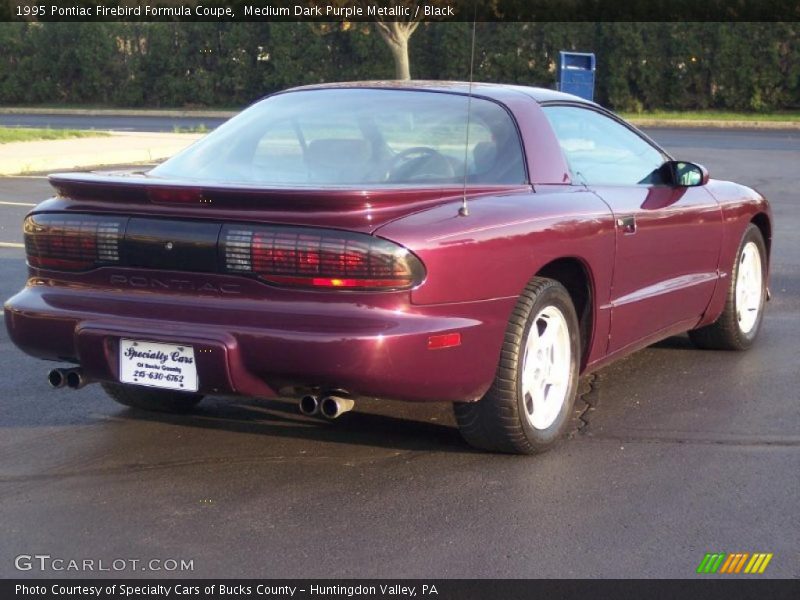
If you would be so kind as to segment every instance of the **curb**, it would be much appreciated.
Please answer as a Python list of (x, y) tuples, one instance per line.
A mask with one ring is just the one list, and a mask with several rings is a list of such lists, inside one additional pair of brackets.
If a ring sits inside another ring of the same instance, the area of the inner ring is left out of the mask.
[[(238, 114), (240, 110), (194, 110), (172, 109), (89, 109), (45, 108), (5, 107), (0, 106), (0, 114), (17, 115), (42, 115), (132, 117), (200, 118), (228, 119)], [(740, 129), (781, 130), (800, 130), (800, 121), (766, 121), (716, 120), (712, 119), (694, 120), (635, 117), (622, 117), (638, 127)]]
[(762, 130), (800, 130), (800, 121), (757, 121), (715, 120), (681, 120), (638, 118), (624, 118), (632, 124), (638, 127), (653, 128), (721, 129)]
[(0, 114), (17, 115), (32, 115), (97, 116), (140, 117), (202, 118), (229, 118), (241, 111), (207, 110), (191, 110), (169, 109), (160, 110), (140, 109), (71, 109), (49, 108), (0, 107)]

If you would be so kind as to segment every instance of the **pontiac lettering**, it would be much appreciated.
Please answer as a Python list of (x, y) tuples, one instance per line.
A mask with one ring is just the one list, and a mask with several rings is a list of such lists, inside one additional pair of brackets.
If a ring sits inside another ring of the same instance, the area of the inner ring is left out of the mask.
[(110, 281), (111, 285), (126, 286), (143, 289), (156, 289), (182, 291), (188, 291), (229, 295), (241, 294), (241, 286), (237, 284), (224, 283), (218, 284), (210, 282), (194, 282), (190, 280), (174, 279), (164, 279), (145, 276), (128, 276), (116, 274), (110, 276)]

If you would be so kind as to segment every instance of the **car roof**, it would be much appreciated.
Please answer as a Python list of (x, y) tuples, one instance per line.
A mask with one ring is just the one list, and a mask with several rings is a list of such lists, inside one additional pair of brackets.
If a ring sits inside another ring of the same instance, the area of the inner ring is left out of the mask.
[(507, 96), (509, 91), (515, 91), (527, 95), (538, 103), (551, 102), (574, 102), (595, 106), (596, 104), (580, 97), (550, 89), (539, 87), (495, 83), (452, 81), (424, 80), (376, 80), (372, 81), (361, 81), (326, 83), (309, 85), (292, 88), (286, 91), (335, 88), (394, 89), (445, 92), (464, 94), (471, 93), (475, 95), (487, 97), (502, 102), (503, 98)]

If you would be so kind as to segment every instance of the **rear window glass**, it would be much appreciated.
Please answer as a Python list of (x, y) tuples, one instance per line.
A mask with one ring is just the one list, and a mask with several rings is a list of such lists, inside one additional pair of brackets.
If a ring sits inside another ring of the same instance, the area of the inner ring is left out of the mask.
[[(488, 100), (444, 93), (365, 89), (322, 89), (279, 94), (264, 100), (247, 109), (189, 148), (151, 171), (153, 176), (217, 183), (237, 183), (270, 186), (368, 186), (459, 184), (466, 178), (468, 183), (497, 184), (521, 184), (526, 180), (519, 137), (513, 121), (504, 108)], [(467, 137), (467, 115), (468, 103), (470, 116)]]

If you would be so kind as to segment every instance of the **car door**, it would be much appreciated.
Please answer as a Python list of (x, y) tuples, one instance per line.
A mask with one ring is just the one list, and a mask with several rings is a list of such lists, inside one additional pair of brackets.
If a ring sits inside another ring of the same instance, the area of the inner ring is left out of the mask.
[(616, 226), (616, 246), (611, 296), (611, 322), (608, 353), (620, 351), (646, 338), (681, 327), (691, 328), (703, 314), (711, 298), (718, 275), (718, 265), (722, 234), (722, 219), (719, 204), (704, 186), (691, 187), (673, 184), (671, 173), (665, 164), (670, 158), (652, 143), (620, 121), (590, 106), (553, 105), (544, 107), (572, 170), (574, 181), (583, 183), (607, 203), (614, 214)]

